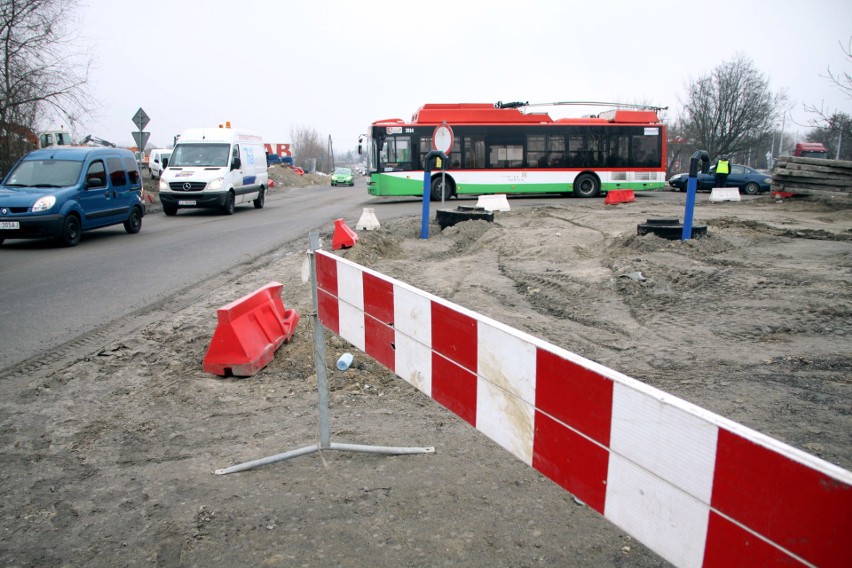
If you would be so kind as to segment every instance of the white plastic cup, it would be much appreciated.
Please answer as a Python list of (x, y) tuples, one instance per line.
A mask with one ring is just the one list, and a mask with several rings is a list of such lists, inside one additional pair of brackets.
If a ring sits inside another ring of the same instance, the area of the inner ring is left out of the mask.
[(343, 371), (347, 370), (350, 366), (353, 360), (353, 355), (350, 353), (343, 353), (337, 362), (337, 366), (338, 370)]

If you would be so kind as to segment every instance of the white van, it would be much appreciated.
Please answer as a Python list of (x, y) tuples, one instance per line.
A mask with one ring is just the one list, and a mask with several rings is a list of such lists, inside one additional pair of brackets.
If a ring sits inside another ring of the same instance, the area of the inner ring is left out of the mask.
[(148, 167), (151, 179), (156, 179), (160, 177), (165, 167), (164, 162), (170, 159), (172, 151), (171, 149), (154, 149), (150, 151), (149, 156)]
[(234, 214), (235, 204), (252, 202), (257, 209), (264, 207), (268, 179), (265, 148), (262, 137), (253, 131), (220, 127), (214, 128), (190, 129), (181, 134), (173, 150), (167, 166), (160, 175), (159, 194), (164, 213), (173, 217), (179, 208), (218, 208), (228, 215)]

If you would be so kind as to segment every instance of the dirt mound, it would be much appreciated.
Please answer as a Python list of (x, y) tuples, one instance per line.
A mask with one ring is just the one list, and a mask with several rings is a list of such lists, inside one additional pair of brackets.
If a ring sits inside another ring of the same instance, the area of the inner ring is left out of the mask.
[(318, 185), (327, 185), (329, 182), (329, 176), (317, 173), (307, 173), (300, 175), (287, 166), (275, 165), (268, 168), (269, 179), (275, 182), (276, 186), (286, 188), (308, 187)]
[[(164, 565), (337, 566), (666, 566), (666, 562), (426, 396), (335, 335), (325, 333), (325, 367), (329, 369), (331, 438), (334, 442), (437, 447), (435, 455), (393, 457), (328, 451), (229, 476), (214, 476), (212, 470), (316, 443), (318, 427), (311, 288), (301, 281), (307, 243), (302, 239), (241, 267), (237, 277), (197, 285), (192, 301), (175, 300), (176, 310), (66, 367), (41, 376), (7, 376), (0, 399), (0, 444), (4, 453), (0, 530), (9, 536), (0, 549), (0, 564), (120, 566)], [(467, 221), (441, 231), (434, 222), (423, 240), (419, 218), (392, 220), (373, 232), (361, 231), (356, 246), (335, 253), (581, 355), (849, 469), (852, 292), (849, 235), (852, 228), (852, 209), (794, 200), (765, 200), (697, 207), (695, 221), (708, 226), (708, 237), (685, 242), (636, 235), (637, 224), (654, 217), (678, 217), (683, 207), (644, 200), (612, 208), (596, 200), (570, 200), (558, 207), (520, 207), (497, 215), (495, 222)], [(272, 280), (284, 283), (283, 302), (302, 316), (291, 342), (282, 346), (265, 370), (247, 379), (217, 378), (203, 372), (201, 362), (216, 325), (216, 309)], [(340, 373), (333, 362), (345, 351), (354, 354), (353, 366)]]

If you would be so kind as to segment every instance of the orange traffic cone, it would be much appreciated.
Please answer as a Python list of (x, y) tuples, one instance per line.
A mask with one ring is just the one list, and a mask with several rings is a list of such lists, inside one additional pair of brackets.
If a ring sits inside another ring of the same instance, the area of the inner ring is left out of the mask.
[(342, 218), (335, 220), (335, 229), (332, 242), (332, 247), (334, 251), (342, 248), (351, 248), (358, 240), (358, 235), (347, 226)]

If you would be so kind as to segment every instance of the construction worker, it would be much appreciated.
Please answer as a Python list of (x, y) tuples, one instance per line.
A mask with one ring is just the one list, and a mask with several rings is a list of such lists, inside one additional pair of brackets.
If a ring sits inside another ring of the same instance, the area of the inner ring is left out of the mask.
[(727, 155), (723, 154), (717, 161), (715, 167), (715, 186), (718, 188), (724, 188), (726, 185), (727, 178), (730, 171), (730, 163)]

